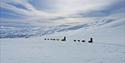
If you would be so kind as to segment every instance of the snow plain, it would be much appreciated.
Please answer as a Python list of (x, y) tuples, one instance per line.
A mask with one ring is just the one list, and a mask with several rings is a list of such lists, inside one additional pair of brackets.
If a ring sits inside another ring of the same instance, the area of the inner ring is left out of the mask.
[[(105, 28), (101, 27), (101, 28), (84, 29), (80, 29), (75, 31), (67, 31), (56, 33), (53, 34), (40, 37), (22, 38), (15, 38), (11, 39), (7, 38), (3, 39), (0, 39), (0, 59), (0, 63), (125, 63), (125, 32), (124, 28), (125, 26), (122, 26), (111, 28), (107, 25), (108, 27), (105, 26)], [(67, 41), (64, 42), (62, 41), (44, 40), (44, 38), (57, 38), (61, 39), (65, 36), (67, 37)], [(91, 43), (86, 42), (88, 41), (90, 37), (93, 37), (95, 42)], [(75, 42), (72, 40), (77, 39), (81, 40), (83, 39), (87, 41), (85, 42)], [(91, 32), (94, 31), (93, 33)]]

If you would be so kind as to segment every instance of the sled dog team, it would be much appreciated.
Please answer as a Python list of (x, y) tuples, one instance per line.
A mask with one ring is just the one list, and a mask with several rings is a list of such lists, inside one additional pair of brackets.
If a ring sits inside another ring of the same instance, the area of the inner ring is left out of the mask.
[[(62, 39), (55, 39), (49, 38), (51, 39), (48, 38), (43, 39), (45, 40), (51, 40), (62, 41), (66, 41), (67, 39), (64, 35), (64, 38)], [(75, 42), (87, 42), (84, 40), (72, 40)], [(88, 42), (89, 43), (93, 43), (93, 39), (92, 36)]]

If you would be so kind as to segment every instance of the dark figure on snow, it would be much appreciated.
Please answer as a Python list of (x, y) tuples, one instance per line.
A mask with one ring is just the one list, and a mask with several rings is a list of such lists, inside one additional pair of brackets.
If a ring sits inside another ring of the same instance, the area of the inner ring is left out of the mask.
[(87, 42), (92, 43), (93, 43), (93, 38), (90, 38), (90, 41)]
[(80, 42), (80, 40), (77, 41)]
[(76, 42), (76, 40), (73, 41)]
[(66, 37), (64, 35), (64, 38), (60, 41), (66, 41)]
[(85, 40), (82, 40), (82, 42), (85, 42)]

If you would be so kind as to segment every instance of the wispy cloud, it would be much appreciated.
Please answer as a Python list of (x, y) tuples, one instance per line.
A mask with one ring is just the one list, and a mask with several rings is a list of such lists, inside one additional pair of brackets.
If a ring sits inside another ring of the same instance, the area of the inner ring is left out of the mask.
[[(55, 25), (64, 24), (68, 24), (85, 23), (92, 23), (94, 21), (92, 17), (102, 17), (114, 14), (116, 9), (122, 7), (121, 11), (125, 9), (124, 7), (123, 9), (124, 4), (121, 2), (125, 2), (124, 0), (92, 0), (94, 1), (90, 0), (1, 0), (0, 9), (5, 9), (9, 11), (11, 11), (17, 14), (22, 15), (23, 18), (25, 15), (25, 18), (17, 19), (9, 19), (3, 18), (0, 17), (0, 19), (2, 19), (2, 21), (17, 21), (25, 23), (29, 23), (33, 25), (37, 25), (40, 26), (44, 24)], [(20, 5), (24, 7), (25, 8), (20, 8), (19, 4)], [(115, 9), (114, 9), (116, 5), (120, 5)], [(1, 16), (5, 16), (4, 15), (0, 15)], [(119, 11), (118, 13), (120, 13)], [(60, 18), (61, 17), (63, 18)]]

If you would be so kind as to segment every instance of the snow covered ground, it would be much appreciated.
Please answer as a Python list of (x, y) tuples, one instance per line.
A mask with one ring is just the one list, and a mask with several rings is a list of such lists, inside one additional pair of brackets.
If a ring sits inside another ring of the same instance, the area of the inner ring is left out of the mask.
[[(0, 63), (125, 63), (125, 0), (95, 0), (91, 1), (87, 0), (0, 0)], [(44, 40), (45, 38), (50, 39), (63, 39), (64, 35), (65, 36), (67, 40), (66, 41), (54, 40)], [(88, 42), (92, 36), (94, 42), (92, 43), (88, 43)], [(81, 42), (81, 40), (85, 40), (85, 42)], [(78, 41), (79, 39), (80, 41), (79, 43)]]
[[(67, 31), (56, 33), (53, 34), (40, 37), (22, 38), (14, 38), (6, 39), (8, 38), (2, 39), (0, 39), (0, 59), (0, 63), (125, 63), (125, 32), (124, 28), (125, 26), (120, 26), (112, 28), (110, 28), (110, 26), (106, 25), (105, 28), (101, 27), (101, 28), (84, 29), (81, 29), (73, 31)], [(67, 37), (67, 41), (58, 41), (48, 40), (44, 40), (44, 38), (57, 38), (61, 39), (65, 36)], [(92, 43), (88, 43), (87, 40), (88, 41), (90, 37), (92, 37), (94, 38), (94, 42)], [(84, 42), (75, 42), (73, 41), (74, 39), (79, 40), (85, 40), (87, 41), (83, 43)], [(108, 26), (107, 29), (106, 26), (107, 26)], [(93, 33), (90, 32), (94, 31), (93, 32)]]

